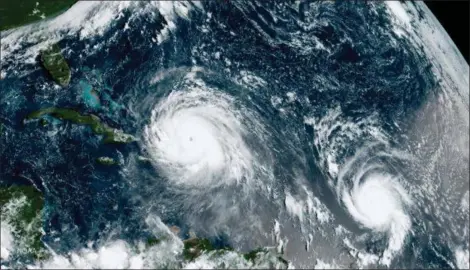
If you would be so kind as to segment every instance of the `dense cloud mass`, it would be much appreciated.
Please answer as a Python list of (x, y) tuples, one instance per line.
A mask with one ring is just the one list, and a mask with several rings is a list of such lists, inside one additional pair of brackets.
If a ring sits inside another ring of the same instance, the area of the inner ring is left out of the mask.
[(0, 141), (1, 264), (3, 268), (190, 268), (468, 268), (469, 244), (469, 66), (431, 12), (421, 2), (327, 1), (268, 2), (264, 1), (143, 2), (133, 1), (104, 2), (82, 1), (56, 17), (2, 32), (1, 54)]

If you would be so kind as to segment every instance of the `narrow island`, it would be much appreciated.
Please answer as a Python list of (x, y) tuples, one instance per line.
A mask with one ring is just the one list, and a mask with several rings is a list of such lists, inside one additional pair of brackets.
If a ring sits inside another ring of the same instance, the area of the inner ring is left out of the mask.
[(98, 157), (96, 161), (100, 164), (103, 165), (109, 166), (114, 165), (118, 164), (117, 163), (114, 159), (109, 157), (104, 156), (102, 157)]
[(125, 133), (121, 130), (110, 127), (101, 121), (99, 117), (93, 114), (83, 115), (76, 111), (72, 109), (68, 108), (62, 108), (50, 107), (35, 111), (29, 114), (25, 119), (26, 120), (38, 119), (46, 115), (62, 120), (66, 120), (76, 124), (85, 125), (90, 127), (94, 134), (101, 135), (103, 136), (103, 143), (128, 143), (132, 142), (136, 140), (134, 136)]

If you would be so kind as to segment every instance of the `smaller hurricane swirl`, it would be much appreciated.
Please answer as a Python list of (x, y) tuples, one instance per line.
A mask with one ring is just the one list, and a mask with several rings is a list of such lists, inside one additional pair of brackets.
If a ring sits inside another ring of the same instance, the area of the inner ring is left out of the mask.
[(411, 220), (407, 212), (407, 208), (412, 205), (412, 201), (405, 189), (400, 183), (400, 176), (398, 176), (390, 170), (393, 154), (389, 151), (382, 151), (378, 149), (377, 144), (364, 150), (360, 151), (344, 165), (338, 176), (337, 193), (350, 214), (356, 221), (365, 227), (379, 233), (386, 233), (389, 239), (387, 249), (383, 252), (380, 262), (385, 265), (390, 265), (392, 259), (401, 249), (404, 243), (406, 236), (411, 228)]
[(254, 179), (259, 163), (246, 142), (258, 132), (262, 132), (262, 127), (249, 112), (245, 107), (237, 108), (233, 97), (209, 87), (200, 79), (195, 78), (191, 72), (185, 79), (182, 89), (173, 90), (169, 95), (158, 103), (152, 112), (150, 122), (144, 130), (144, 137), (148, 151), (157, 165), (172, 183), (184, 187), (192, 187), (211, 188), (226, 185), (248, 183)]
[[(305, 123), (313, 125), (317, 135), (314, 142), (318, 149), (324, 149), (318, 161), (330, 176), (330, 186), (335, 192), (338, 201), (345, 209), (355, 222), (368, 231), (372, 239), (387, 239), (387, 246), (377, 254), (364, 253), (363, 256), (370, 258), (370, 261), (364, 260), (364, 266), (378, 264), (390, 266), (392, 261), (402, 250), (407, 236), (412, 230), (413, 218), (411, 214), (414, 210), (415, 201), (410, 188), (411, 184), (409, 180), (403, 176), (403, 165), (413, 163), (415, 158), (410, 154), (393, 146), (390, 142), (390, 136), (381, 126), (381, 121), (375, 114), (364, 116), (358, 121), (344, 114), (341, 108), (337, 107), (332, 109), (322, 117), (305, 119)], [(366, 238), (359, 237), (357, 243), (361, 244)]]

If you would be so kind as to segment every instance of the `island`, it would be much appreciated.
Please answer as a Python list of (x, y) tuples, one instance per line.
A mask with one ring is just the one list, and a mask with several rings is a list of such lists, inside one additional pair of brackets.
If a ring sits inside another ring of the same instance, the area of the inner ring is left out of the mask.
[(57, 119), (70, 121), (77, 124), (89, 126), (93, 132), (98, 135), (103, 135), (103, 143), (129, 143), (137, 140), (134, 136), (125, 133), (121, 130), (110, 127), (101, 121), (99, 117), (93, 114), (83, 115), (73, 109), (67, 108), (63, 108), (49, 107), (30, 113), (24, 120), (29, 120), (36, 119), (40, 118), (46, 115), (49, 115)]
[(68, 85), (70, 81), (71, 77), (71, 72), (69, 67), (66, 61), (61, 52), (60, 48), (56, 42), (46, 50), (41, 51), (40, 55), (41, 63), (51, 76), (55, 82), (64, 87)]
[(109, 166), (114, 165), (118, 164), (117, 163), (114, 159), (109, 157), (104, 156), (102, 157), (97, 158), (97, 162), (100, 164)]

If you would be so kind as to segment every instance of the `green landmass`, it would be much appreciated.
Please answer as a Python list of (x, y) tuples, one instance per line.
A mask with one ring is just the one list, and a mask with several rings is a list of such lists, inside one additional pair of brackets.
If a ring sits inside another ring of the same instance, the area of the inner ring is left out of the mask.
[[(202, 238), (193, 237), (183, 241), (184, 245), (183, 254), (183, 259), (187, 261), (193, 261), (202, 254), (207, 253), (209, 257), (217, 257), (222, 254), (226, 252), (234, 252), (233, 248), (230, 247), (216, 248), (211, 244), (210, 240)], [(254, 266), (259, 265), (260, 261), (263, 256), (271, 256), (268, 254), (274, 255), (268, 249), (264, 248), (259, 248), (246, 253), (237, 253), (241, 255), (250, 265)], [(284, 268), (288, 268), (288, 262), (280, 256), (271, 257), (269, 267), (272, 268), (279, 267)]]
[(191, 238), (184, 241), (183, 257), (187, 260), (193, 260), (203, 253), (205, 251), (211, 251), (215, 249), (208, 239), (200, 238)]
[(1, 31), (17, 27), (57, 15), (60, 13), (65, 11), (78, 1), (76, 0), (22, 0), (18, 1), (8, 0), (2, 0), (0, 3), (0, 31)]
[(128, 143), (136, 140), (132, 135), (123, 133), (121, 130), (115, 129), (110, 127), (101, 121), (101, 120), (98, 116), (91, 114), (87, 115), (83, 115), (76, 111), (72, 109), (67, 108), (63, 108), (49, 107), (33, 112), (26, 117), (26, 120), (28, 120), (40, 118), (45, 115), (49, 115), (57, 119), (70, 121), (77, 124), (89, 126), (95, 134), (104, 136), (103, 141), (105, 143)]
[(148, 238), (146, 242), (146, 246), (147, 248), (152, 246), (159, 245), (157, 244), (161, 243), (161, 239), (153, 237), (149, 237), (151, 238)]
[(40, 122), (41, 126), (45, 127), (46, 126), (49, 124), (47, 120), (43, 118), (40, 120)]
[(98, 159), (97, 157), (97, 162), (103, 165), (108, 165), (108, 166), (112, 165), (116, 165), (117, 163), (113, 158), (107, 157), (99, 157)]
[(267, 251), (261, 248), (259, 248), (254, 250), (253, 250), (247, 253), (243, 254), (243, 257), (248, 261), (254, 262), (254, 261), (259, 253), (261, 252), (266, 253)]
[(41, 63), (51, 76), (58, 84), (62, 86), (66, 86), (69, 84), (71, 77), (71, 72), (69, 67), (67, 63), (60, 50), (59, 44), (55, 44), (40, 53)]
[[(254, 265), (256, 265), (256, 259), (263, 255), (265, 255), (269, 253), (270, 252), (268, 249), (264, 248), (258, 248), (256, 249), (251, 251), (247, 253), (244, 253), (243, 256), (245, 259), (246, 260), (250, 262)], [(276, 258), (278, 263), (282, 263), (280, 264), (287, 268), (288, 266), (288, 261), (283, 258), (281, 257), (283, 256), (277, 256)]]
[(15, 249), (23, 254), (31, 256), (36, 259), (45, 259), (48, 255), (47, 250), (41, 240), (42, 234), (42, 214), (44, 206), (44, 200), (43, 195), (32, 186), (11, 186), (9, 187), (0, 187), (0, 196), (1, 222), (4, 226), (9, 225), (12, 227), (12, 233), (15, 243)]

